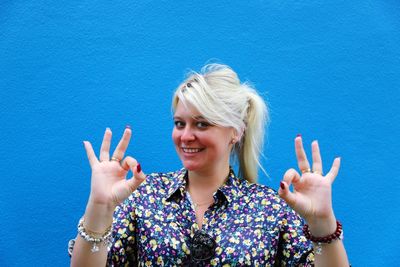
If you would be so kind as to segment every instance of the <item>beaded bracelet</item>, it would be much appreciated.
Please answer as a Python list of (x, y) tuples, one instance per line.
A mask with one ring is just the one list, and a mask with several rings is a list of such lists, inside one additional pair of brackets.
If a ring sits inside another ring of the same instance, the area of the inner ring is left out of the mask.
[[(99, 251), (100, 250), (99, 245), (100, 243), (104, 243), (105, 246), (110, 246), (112, 242), (112, 226), (106, 229), (106, 230), (103, 234), (99, 233), (96, 233), (85, 229), (84, 224), (84, 217), (83, 217), (79, 220), (78, 227), (78, 232), (81, 237), (86, 241), (90, 243), (93, 243), (91, 250), (94, 253)], [(100, 235), (100, 237), (96, 237), (92, 235), (95, 235), (93, 234)]]
[(336, 221), (336, 226), (337, 224), (336, 230), (333, 234), (323, 237), (316, 237), (312, 235), (309, 229), (309, 227), (306, 223), (303, 227), (303, 232), (306, 238), (315, 243), (315, 253), (321, 255), (322, 253), (322, 244), (328, 244), (336, 240), (343, 240), (343, 233), (342, 224), (338, 221)]

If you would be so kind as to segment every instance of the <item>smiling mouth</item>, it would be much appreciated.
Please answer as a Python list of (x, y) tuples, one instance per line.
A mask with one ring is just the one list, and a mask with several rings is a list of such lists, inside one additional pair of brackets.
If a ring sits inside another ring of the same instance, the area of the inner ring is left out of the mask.
[(182, 151), (185, 153), (197, 153), (205, 149), (203, 148), (188, 148), (182, 147)]

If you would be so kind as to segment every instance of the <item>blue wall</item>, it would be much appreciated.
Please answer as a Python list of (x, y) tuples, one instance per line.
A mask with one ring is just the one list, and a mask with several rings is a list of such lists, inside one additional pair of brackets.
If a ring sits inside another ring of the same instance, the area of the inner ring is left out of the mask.
[(345, 242), (350, 259), (354, 266), (399, 266), (398, 252), (399, 216), (399, 176), (400, 32), (400, 2), (396, 0), (330, 1), (134, 1), (0, 1), (0, 140), (1, 144), (0, 163), (0, 266), (69, 266), (66, 243), (76, 234), (76, 224), (84, 210), (89, 191), (90, 173), (82, 143), (88, 138), (98, 150), (105, 127), (111, 127), (120, 136), (126, 123), (132, 125), (134, 137), (128, 152), (140, 161), (145, 172), (172, 170), (181, 167), (170, 138), (172, 126), (169, 98), (189, 67), (197, 70), (210, 59), (217, 59), (233, 67), (243, 79), (252, 81), (270, 104), (272, 122), (269, 129), (264, 164), (271, 177), (261, 177), (260, 182), (277, 189), (284, 170), (295, 165), (293, 138), (300, 132), (308, 145), (314, 138), (319, 140), (327, 170), (336, 155), (342, 156), (342, 167), (334, 186), (334, 204), (337, 217), (342, 220), (345, 228)]

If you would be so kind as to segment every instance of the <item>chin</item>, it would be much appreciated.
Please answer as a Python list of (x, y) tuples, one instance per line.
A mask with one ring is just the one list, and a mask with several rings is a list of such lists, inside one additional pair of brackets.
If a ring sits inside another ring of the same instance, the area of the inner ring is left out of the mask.
[(182, 162), (183, 166), (188, 170), (191, 171), (195, 171), (200, 169), (200, 166), (197, 164), (190, 162)]
[(199, 168), (197, 167), (192, 164), (183, 164), (183, 165), (185, 168), (186, 169), (190, 171), (195, 171)]

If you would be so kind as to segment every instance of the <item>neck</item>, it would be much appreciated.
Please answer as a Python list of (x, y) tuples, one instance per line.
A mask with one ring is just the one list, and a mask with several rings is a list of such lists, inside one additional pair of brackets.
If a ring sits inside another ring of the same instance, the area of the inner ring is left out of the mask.
[(229, 161), (223, 166), (219, 166), (218, 168), (205, 170), (206, 171), (188, 171), (188, 190), (193, 197), (196, 201), (207, 199), (212, 196), (214, 192), (216, 192), (221, 185), (223, 185), (229, 173), (230, 168), (229, 167)]

